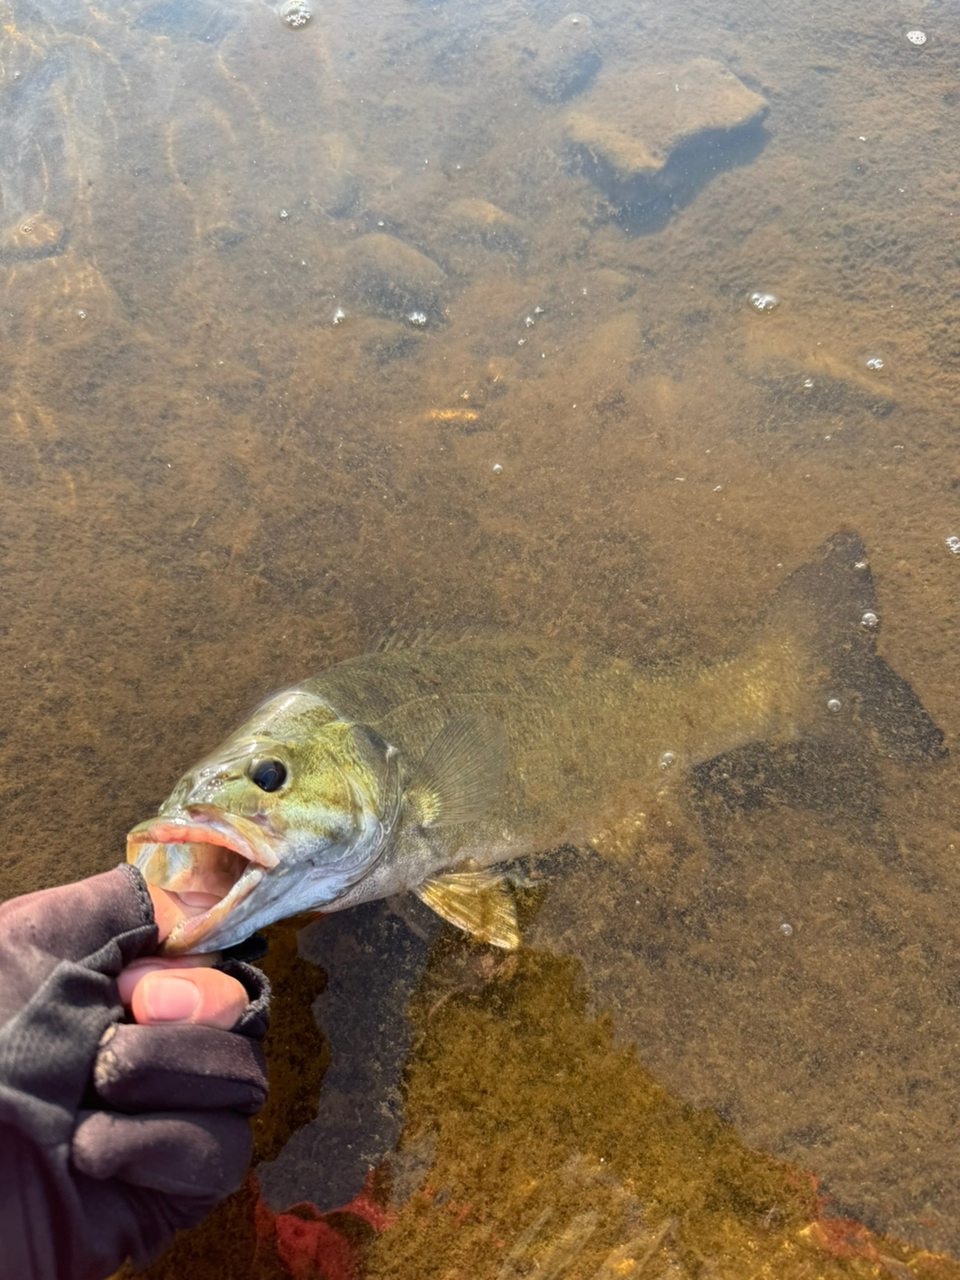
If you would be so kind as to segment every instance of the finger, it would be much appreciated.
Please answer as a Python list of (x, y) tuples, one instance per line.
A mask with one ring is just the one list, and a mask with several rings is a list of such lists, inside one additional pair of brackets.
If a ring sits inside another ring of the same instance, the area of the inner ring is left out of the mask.
[(128, 1007), (131, 1005), (133, 992), (137, 984), (149, 972), (174, 969), (193, 969), (205, 967), (211, 967), (217, 963), (219, 952), (178, 957), (169, 959), (154, 955), (141, 958), (132, 962), (117, 976), (117, 982), (123, 1004)]
[(146, 1027), (132, 1024), (114, 1024), (102, 1036), (92, 1076), (99, 1097), (110, 1107), (127, 1112), (157, 1112), (176, 1104), (177, 1108), (201, 1111), (227, 1109), (251, 1116), (261, 1109), (267, 1094), (266, 1061), (260, 1044), (241, 1035), (203, 1027), (176, 1025)]
[(154, 913), (159, 933), (159, 942), (164, 941), (174, 929), (187, 916), (178, 900), (170, 894), (154, 885), (148, 883), (147, 888), (153, 904)]
[(230, 1112), (172, 1113), (132, 1117), (101, 1111), (82, 1114), (71, 1143), (71, 1159), (75, 1169), (99, 1180), (113, 1178), (173, 1195), (215, 1194), (219, 1199), (241, 1185), (252, 1151), (252, 1136), (248, 1120)]
[(173, 1023), (202, 1024), (210, 1027), (228, 1030), (237, 1022), (249, 1002), (247, 992), (238, 980), (219, 970), (201, 967), (150, 970), (134, 986), (131, 999), (131, 1008), (135, 1021), (142, 1024)]

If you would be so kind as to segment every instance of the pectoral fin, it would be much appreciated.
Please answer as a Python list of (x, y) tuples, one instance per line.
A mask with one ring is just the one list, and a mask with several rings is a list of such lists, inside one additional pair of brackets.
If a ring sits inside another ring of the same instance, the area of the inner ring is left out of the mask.
[(490, 870), (451, 872), (426, 880), (413, 891), (444, 919), (469, 933), (478, 940), (509, 950), (518, 949), (521, 940), (513, 896), (503, 878)]
[(507, 757), (506, 733), (499, 721), (483, 716), (464, 716), (450, 720), (433, 741), (412, 778), (405, 797), (417, 822), (424, 827), (470, 822), (488, 815), (503, 790)]

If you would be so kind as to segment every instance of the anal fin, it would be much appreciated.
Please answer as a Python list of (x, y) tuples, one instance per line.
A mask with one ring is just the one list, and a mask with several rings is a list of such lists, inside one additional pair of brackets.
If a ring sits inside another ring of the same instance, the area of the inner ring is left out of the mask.
[(488, 868), (447, 873), (432, 877), (414, 888), (416, 895), (444, 919), (469, 933), (478, 940), (509, 950), (518, 949), (521, 940), (514, 898), (504, 878)]

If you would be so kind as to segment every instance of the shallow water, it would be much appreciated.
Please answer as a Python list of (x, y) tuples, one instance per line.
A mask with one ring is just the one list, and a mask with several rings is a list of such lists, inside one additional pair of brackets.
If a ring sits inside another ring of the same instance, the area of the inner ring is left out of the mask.
[[(366, 648), (384, 634), (498, 628), (556, 637), (643, 663), (706, 662), (738, 650), (778, 582), (840, 526), (863, 534), (879, 589), (882, 654), (910, 682), (954, 748), (957, 722), (957, 399), (958, 39), (946, 3), (775, 6), (597, 2), (587, 57), (557, 88), (551, 31), (568, 11), (556, 3), (326, 3), (298, 30), (261, 1), (3, 5), (0, 27), (0, 272), (0, 535), (6, 704), (0, 730), (5, 895), (102, 870), (123, 857), (124, 835), (261, 696)], [(307, 926), (294, 958), (289, 927), (275, 936), (274, 1109), (259, 1128), (263, 1191), (273, 1212), (304, 1198), (326, 1211), (344, 1206), (374, 1169), (369, 1213), (334, 1219), (369, 1276), (537, 1276), (877, 1274), (876, 1255), (926, 1266), (917, 1248), (960, 1254), (955, 1063), (958, 976), (956, 774), (952, 761), (839, 771), (830, 807), (796, 793), (760, 808), (726, 803), (716, 787), (656, 822), (637, 868), (562, 854), (544, 895), (531, 895), (526, 949), (508, 966), (417, 913), (411, 927), (384, 906)], [(770, 108), (741, 151), (707, 156), (672, 216), (641, 217), (569, 141), (564, 122), (599, 87), (628, 104), (639, 71), (675, 69), (700, 56), (723, 64)], [(218, 1275), (228, 1241), (251, 1274), (325, 1274), (310, 1210), (283, 1247), (250, 1188), (156, 1271)], [(906, 1243), (810, 1241), (813, 1172), (832, 1210)], [(756, 290), (779, 298), (768, 312), (748, 302)]]

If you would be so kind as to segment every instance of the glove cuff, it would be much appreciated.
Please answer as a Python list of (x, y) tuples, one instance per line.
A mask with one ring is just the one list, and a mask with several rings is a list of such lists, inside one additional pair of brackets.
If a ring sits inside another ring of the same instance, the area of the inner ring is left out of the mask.
[(241, 982), (248, 994), (249, 1003), (241, 1016), (231, 1030), (252, 1039), (262, 1040), (268, 1028), (271, 990), (269, 981), (264, 973), (250, 964), (232, 958), (222, 960), (216, 967)]

